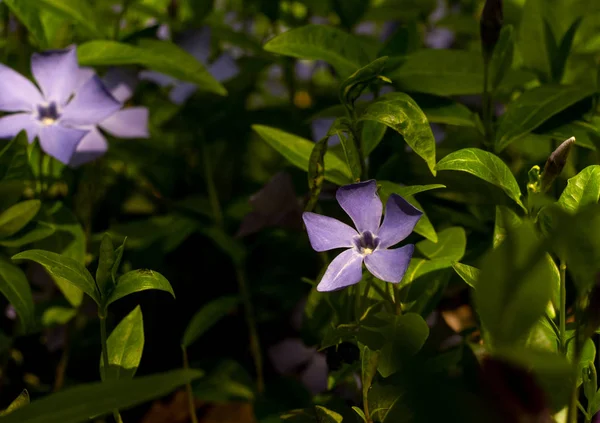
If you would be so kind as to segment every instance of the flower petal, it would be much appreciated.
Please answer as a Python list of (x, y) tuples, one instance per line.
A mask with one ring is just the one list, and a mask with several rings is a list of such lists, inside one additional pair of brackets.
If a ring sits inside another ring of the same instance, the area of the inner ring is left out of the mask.
[(110, 93), (102, 83), (98, 76), (93, 76), (78, 91), (75, 96), (63, 110), (62, 119), (69, 124), (78, 125), (94, 125), (102, 121), (119, 110), (122, 106)]
[(352, 249), (348, 249), (340, 254), (331, 262), (317, 287), (317, 291), (322, 292), (338, 290), (357, 283), (362, 279), (362, 265), (363, 257)]
[(116, 112), (100, 123), (100, 127), (112, 135), (119, 138), (149, 138), (148, 121), (149, 110), (145, 107), (131, 107)]
[(414, 245), (410, 244), (397, 249), (378, 249), (371, 254), (366, 256), (364, 260), (367, 268), (371, 274), (384, 281), (396, 283), (401, 281), (407, 269), (414, 250)]
[(81, 67), (78, 69), (77, 76), (77, 80), (74, 88), (74, 92), (76, 92), (80, 90), (86, 82), (96, 75), (96, 73), (94, 69), (89, 67)]
[(179, 82), (173, 87), (169, 94), (169, 97), (172, 102), (177, 105), (180, 105), (187, 101), (189, 97), (191, 97), (197, 90), (197, 85), (187, 82)]
[(26, 130), (29, 142), (32, 143), (39, 131), (40, 126), (31, 113), (16, 113), (0, 118), (0, 138), (13, 138), (22, 130)]
[(69, 167), (77, 167), (94, 160), (105, 154), (108, 149), (108, 143), (102, 134), (95, 127), (87, 133), (79, 143), (69, 163)]
[(74, 91), (77, 83), (79, 69), (75, 47), (58, 50), (51, 50), (40, 53), (33, 53), (31, 61), (31, 70), (47, 101), (56, 101), (60, 105), (64, 105)]
[(381, 221), (382, 209), (382, 204), (377, 192), (377, 186), (375, 180), (367, 181), (348, 185), (340, 187), (336, 193), (336, 197), (339, 204), (343, 208), (353, 221), (356, 227), (359, 232), (370, 231), (374, 234), (377, 232)]
[(182, 37), (181, 41), (178, 44), (181, 48), (193, 56), (199, 61), (203, 63), (207, 63), (210, 53), (210, 48), (211, 34), (210, 27), (205, 27), (199, 30), (194, 29), (190, 31)]
[(380, 241), (379, 248), (384, 249), (394, 245), (406, 238), (413, 230), (423, 213), (417, 209), (400, 196), (396, 194), (391, 194), (386, 205), (386, 211), (383, 223), (379, 229), (377, 235)]
[(272, 346), (268, 350), (268, 354), (272, 364), (276, 371), (281, 374), (288, 374), (293, 373), (295, 369), (309, 361), (316, 352), (316, 348), (309, 348), (298, 338), (287, 338), (282, 341)]
[(227, 54), (223, 54), (215, 60), (209, 67), (209, 72), (216, 80), (220, 82), (225, 81), (234, 77), (239, 74), (239, 69), (235, 60), (231, 55)]
[(311, 393), (315, 395), (327, 391), (328, 381), (328, 367), (325, 354), (315, 353), (301, 376), (301, 381)]
[(22, 75), (10, 68), (0, 63), (0, 110), (8, 112), (19, 111), (33, 111), (35, 105), (45, 102), (40, 92), (34, 84)]
[(46, 153), (64, 164), (68, 165), (79, 143), (88, 131), (79, 129), (65, 127), (59, 124), (42, 126), (39, 133), (39, 138), (41, 149)]
[(103, 77), (102, 80), (115, 99), (122, 103), (124, 103), (132, 97), (138, 82), (138, 81), (134, 73), (128, 71), (121, 68), (110, 68)]
[(321, 252), (337, 248), (350, 248), (354, 246), (353, 238), (359, 234), (348, 225), (336, 219), (310, 212), (303, 212), (303, 218), (308, 234), (311, 245), (315, 251)]

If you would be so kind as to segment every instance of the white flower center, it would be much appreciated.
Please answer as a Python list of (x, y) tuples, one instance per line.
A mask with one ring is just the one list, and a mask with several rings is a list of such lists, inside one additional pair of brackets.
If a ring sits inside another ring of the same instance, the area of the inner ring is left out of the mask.
[(47, 104), (42, 104), (37, 106), (37, 118), (42, 124), (46, 126), (54, 124), (59, 119), (60, 115), (57, 104), (55, 102), (51, 102)]
[(354, 240), (356, 250), (362, 255), (365, 256), (372, 254), (376, 249), (379, 244), (379, 239), (369, 231), (366, 231), (355, 237)]

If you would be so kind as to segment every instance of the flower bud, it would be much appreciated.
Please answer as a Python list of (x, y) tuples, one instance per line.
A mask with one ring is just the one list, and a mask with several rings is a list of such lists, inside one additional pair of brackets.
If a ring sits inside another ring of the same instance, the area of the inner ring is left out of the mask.
[(485, 58), (489, 59), (490, 58), (499, 38), (503, 22), (503, 4), (502, 0), (486, 0), (480, 20), (480, 34), (482, 46), (482, 50)]
[(546, 192), (550, 187), (556, 178), (562, 171), (566, 163), (571, 147), (576, 142), (575, 137), (571, 137), (563, 142), (548, 158), (544, 167), (541, 177), (541, 188), (542, 192)]

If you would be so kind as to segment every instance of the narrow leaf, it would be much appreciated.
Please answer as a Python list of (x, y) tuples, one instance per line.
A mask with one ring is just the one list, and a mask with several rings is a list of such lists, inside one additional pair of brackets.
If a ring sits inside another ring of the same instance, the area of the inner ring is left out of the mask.
[(22, 270), (16, 266), (3, 256), (0, 256), (0, 291), (14, 308), (20, 318), (26, 332), (34, 328), (35, 320), (35, 315), (33, 298), (30, 286), (26, 276)]
[(480, 271), (475, 267), (456, 262), (451, 265), (455, 271), (463, 280), (466, 283), (471, 287), (475, 289), (479, 278)]
[(496, 91), (505, 76), (511, 67), (513, 62), (514, 48), (514, 42), (513, 29), (512, 25), (507, 25), (502, 28), (498, 42), (494, 49), (490, 63), (490, 74), (491, 90)]
[(0, 416), (5, 416), (18, 409), (28, 405), (30, 402), (30, 397), (28, 392), (25, 388), (18, 397), (14, 400), (11, 403), (6, 409), (0, 412)]
[(36, 216), (41, 206), (40, 200), (28, 200), (16, 204), (6, 210), (0, 214), (0, 238), (5, 238), (11, 236), (20, 230)]
[(84, 29), (91, 35), (98, 38), (104, 38), (105, 36), (99, 29), (95, 18), (95, 14), (90, 5), (86, 0), (40, 0), (35, 2), (30, 2), (39, 5), (38, 7), (43, 7), (55, 14), (72, 22)]
[(54, 234), (55, 230), (54, 226), (41, 222), (32, 222), (26, 226), (19, 232), (9, 237), (0, 240), (0, 245), (6, 247), (20, 247), (46, 238)]
[(134, 376), (140, 363), (144, 346), (144, 334), (143, 317), (140, 305), (138, 305), (118, 324), (107, 339), (107, 344), (109, 368), (105, 373), (104, 365), (101, 357), (100, 362), (100, 372), (103, 381), (123, 379), (132, 379)]
[(153, 289), (165, 291), (171, 294), (175, 299), (175, 295), (170, 284), (166, 278), (159, 273), (152, 270), (135, 270), (124, 274), (119, 278), (116, 286), (104, 303), (102, 307), (107, 308), (110, 304), (119, 299), (130, 294), (146, 290)]
[(113, 288), (113, 283), (111, 274), (115, 261), (115, 253), (113, 244), (109, 234), (105, 233), (102, 238), (100, 247), (97, 271), (96, 272), (96, 282), (101, 293), (102, 297), (106, 297)]
[(324, 163), (324, 157), (327, 151), (328, 141), (328, 137), (325, 137), (315, 143), (310, 156), (307, 177), (308, 175), (308, 184), (310, 192), (310, 198), (305, 207), (305, 211), (312, 211), (317, 203), (318, 201), (324, 179), (325, 170)]
[(44, 49), (48, 48), (48, 42), (40, 16), (40, 10), (35, 6), (35, 2), (27, 2), (16, 0), (5, 0), (4, 2), (14, 15), (19, 19), (28, 30), (36, 41), (38, 42), (40, 48)]

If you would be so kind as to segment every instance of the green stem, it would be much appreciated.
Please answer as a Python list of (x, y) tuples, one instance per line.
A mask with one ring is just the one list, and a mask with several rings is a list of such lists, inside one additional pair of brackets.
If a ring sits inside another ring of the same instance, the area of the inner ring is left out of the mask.
[(203, 162), (204, 175), (210, 203), (216, 225), (221, 228), (223, 227), (223, 216), (214, 180), (207, 146), (203, 138), (202, 141), (202, 149), (201, 153)]
[(368, 295), (372, 285), (372, 278), (368, 278), (365, 284), (365, 286), (363, 294), (361, 301), (361, 308), (360, 306), (361, 316), (358, 318), (362, 317), (362, 313), (366, 308), (366, 306), (368, 302)]
[[(106, 317), (107, 316), (103, 312), (99, 312), (100, 325), (101, 333), (102, 357), (103, 361), (103, 375), (107, 372), (109, 368), (109, 364), (107, 342)], [(118, 410), (116, 408), (113, 412), (113, 417), (117, 423), (123, 423), (123, 421)], [(105, 377), (101, 378), (105, 380)]]
[[(55, 372), (55, 380), (53, 388), (53, 393), (58, 391), (64, 386), (65, 375), (69, 359), (70, 358), (71, 342), (75, 328), (77, 317), (77, 315), (66, 324), (64, 346), (59, 363)], [(80, 308), (77, 308), (77, 313), (79, 313)]]
[(264, 387), (263, 364), (262, 355), (256, 322), (254, 316), (254, 312), (249, 289), (247, 284), (245, 272), (243, 263), (236, 263), (236, 273), (239, 291), (244, 305), (245, 317), (249, 332), (250, 340), (250, 347), (257, 375), (257, 389), (260, 394), (264, 391)]
[(560, 352), (565, 355), (567, 351), (566, 332), (566, 266), (565, 262), (561, 258), (560, 263), (560, 295), (559, 326)]
[[(186, 384), (186, 391), (188, 399), (189, 412), (191, 417), (192, 423), (198, 423), (198, 419), (196, 414), (196, 410), (194, 398), (191, 383), (188, 381)], [(189, 366), (189, 362), (186, 347), (182, 345), (183, 366), (186, 370), (190, 368)]]

